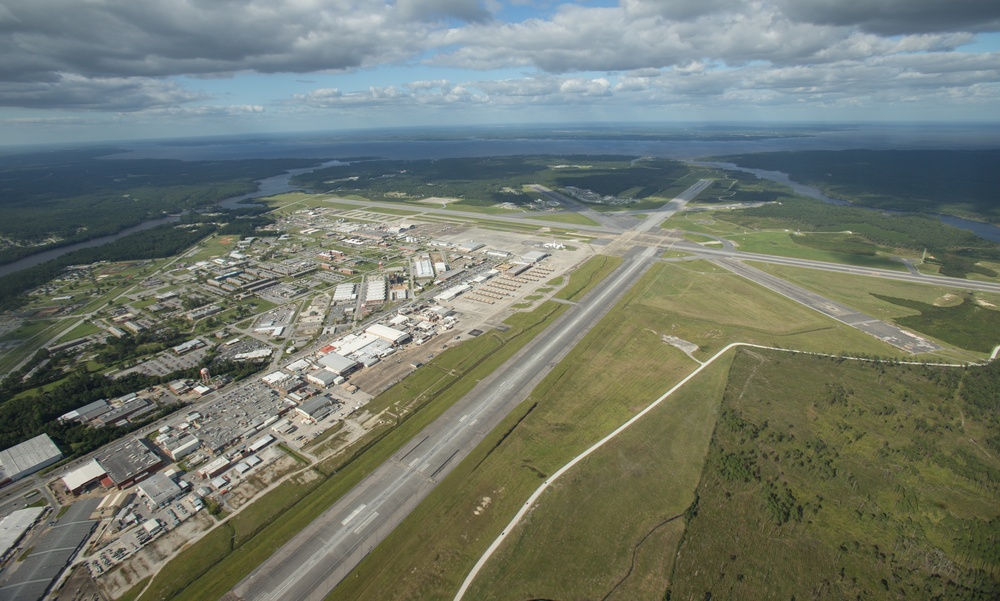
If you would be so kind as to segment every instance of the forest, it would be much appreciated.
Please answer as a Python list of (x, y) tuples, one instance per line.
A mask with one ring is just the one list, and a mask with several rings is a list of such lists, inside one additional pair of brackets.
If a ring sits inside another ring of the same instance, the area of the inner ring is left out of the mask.
[(114, 148), (92, 148), (17, 155), (0, 156), (0, 207), (5, 217), (0, 223), (0, 265), (37, 252), (114, 233), (150, 219), (211, 206), (226, 198), (255, 191), (257, 187), (256, 180), (281, 173), (289, 169), (316, 165), (317, 159), (293, 159), (218, 161), (144, 160), (105, 158), (121, 151)]
[(826, 195), (870, 207), (903, 211), (943, 213), (980, 221), (1000, 222), (1000, 200), (996, 194), (1000, 184), (1000, 150), (845, 150), (829, 151), (771, 152), (717, 157), (720, 161), (732, 162), (744, 167), (784, 172), (797, 182), (820, 188)]
[(803, 231), (836, 232), (849, 231), (875, 244), (898, 248), (906, 248), (918, 251), (927, 250), (931, 256), (929, 262), (939, 262), (941, 275), (964, 277), (970, 273), (997, 276), (992, 270), (976, 264), (980, 260), (1000, 261), (1000, 244), (985, 240), (970, 232), (946, 225), (933, 217), (920, 215), (893, 215), (858, 207), (828, 204), (817, 200), (781, 196), (780, 202), (753, 208), (737, 210), (727, 213), (726, 219), (743, 226), (761, 229), (793, 227)]
[(42, 264), (0, 277), (0, 310), (12, 309), (24, 304), (27, 300), (23, 293), (46, 283), (58, 276), (67, 266), (105, 261), (109, 262), (163, 258), (175, 255), (212, 233), (246, 236), (252, 235), (262, 226), (273, 223), (272, 219), (260, 213), (266, 208), (254, 205), (235, 211), (228, 211), (211, 215), (191, 214), (183, 216), (179, 224), (166, 224), (125, 236), (113, 242), (96, 247), (77, 250)]
[(312, 191), (359, 195), (375, 200), (421, 199), (431, 197), (461, 198), (464, 204), (487, 206), (500, 203), (527, 204), (533, 201), (534, 197), (520, 190), (526, 184), (540, 184), (558, 188), (569, 186), (589, 189), (602, 195), (625, 196), (640, 199), (655, 195), (672, 186), (689, 171), (682, 163), (664, 159), (637, 159), (619, 156), (515, 156), (511, 157), (483, 157), (409, 161), (395, 160), (366, 161), (328, 168), (297, 176), (292, 181)]

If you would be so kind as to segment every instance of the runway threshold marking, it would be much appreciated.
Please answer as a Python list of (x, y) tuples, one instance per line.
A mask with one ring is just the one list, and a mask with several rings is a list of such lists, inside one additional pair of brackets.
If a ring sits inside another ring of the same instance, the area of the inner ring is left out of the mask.
[(342, 526), (346, 526), (364, 510), (367, 504), (362, 504), (358, 507), (341, 522)]

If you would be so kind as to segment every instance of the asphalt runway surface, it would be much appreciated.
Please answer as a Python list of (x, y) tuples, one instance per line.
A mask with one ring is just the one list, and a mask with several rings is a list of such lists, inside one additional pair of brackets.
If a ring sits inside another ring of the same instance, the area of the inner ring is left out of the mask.
[(524, 399), (537, 384), (607, 312), (653, 263), (657, 253), (655, 248), (636, 248), (626, 256), (625, 262), (584, 299), (568, 311), (505, 364), (403, 447), (393, 456), (236, 586), (226, 598), (258, 601), (297, 601), (322, 599), (433, 490), (436, 485)]
[(862, 313), (743, 263), (734, 259), (713, 259), (712, 261), (724, 268), (818, 312), (871, 335), (887, 343), (912, 354), (931, 352), (942, 349), (939, 345), (902, 329), (897, 326)]

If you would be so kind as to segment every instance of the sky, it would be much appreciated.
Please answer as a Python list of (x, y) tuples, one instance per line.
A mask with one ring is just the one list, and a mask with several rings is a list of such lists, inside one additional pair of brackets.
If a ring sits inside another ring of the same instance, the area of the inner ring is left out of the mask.
[(394, 127), (578, 122), (1000, 122), (1000, 2), (994, 0), (605, 0), (139, 0), (0, 0), (0, 145)]

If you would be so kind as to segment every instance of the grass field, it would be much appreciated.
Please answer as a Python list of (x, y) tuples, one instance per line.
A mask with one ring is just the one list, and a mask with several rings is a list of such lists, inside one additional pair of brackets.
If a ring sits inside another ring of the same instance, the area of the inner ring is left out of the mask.
[(874, 338), (842, 325), (786, 298), (781, 297), (708, 262), (694, 261), (681, 263), (662, 263), (656, 266), (657, 276), (640, 282), (643, 298), (641, 309), (648, 312), (650, 320), (661, 314), (670, 315), (670, 321), (664, 333), (682, 338), (699, 346), (698, 358), (706, 359), (732, 341), (753, 342), (766, 345), (830, 353), (860, 352), (878, 355), (898, 356), (898, 352)]
[(671, 600), (767, 598), (776, 599), (996, 599), (1000, 594), (1000, 503), (996, 502), (1000, 491), (1000, 421), (993, 391), (1000, 382), (1000, 367), (962, 369), (897, 366), (743, 349), (735, 360), (699, 488), (697, 510), (685, 533), (670, 585)]
[(581, 266), (573, 271), (566, 286), (554, 295), (557, 298), (574, 301), (582, 297), (615, 269), (623, 262), (622, 258), (605, 255), (596, 255)]
[(398, 385), (372, 400), (367, 408), (374, 412), (390, 406), (407, 415), (398, 426), (371, 432), (351, 454), (325, 460), (290, 484), (278, 487), (185, 551), (161, 570), (141, 599), (159, 601), (173, 599), (216, 600), (240, 580), (415, 435), (548, 325), (566, 309), (566, 305), (550, 302), (541, 304), (534, 312), (514, 314), (505, 322), (512, 327), (506, 331), (482, 336), (446, 351)]
[(895, 319), (898, 324), (964, 349), (985, 353), (990, 353), (996, 345), (1000, 345), (1000, 311), (996, 310), (997, 305), (976, 299), (973, 294), (967, 293), (960, 297), (961, 303), (957, 305), (942, 306), (886, 296), (876, 296), (881, 300), (918, 311), (918, 314)]
[(60, 343), (97, 333), (101, 331), (99, 327), (89, 322), (85, 322), (65, 333), (58, 341)]
[(662, 599), (684, 523), (679, 517), (691, 505), (729, 372), (730, 356), (719, 361), (684, 388), (579, 465), (540, 499), (538, 507), (486, 566), (468, 593), (467, 599)]
[(754, 233), (726, 236), (737, 244), (739, 250), (750, 252), (868, 267), (904, 271), (905, 267), (898, 261), (880, 254), (858, 254), (847, 252), (835, 252), (836, 248), (850, 249), (857, 247), (854, 240), (842, 241), (842, 245), (828, 244), (821, 248), (800, 242), (809, 239), (818, 238), (826, 234), (811, 233), (798, 235), (788, 232), (756, 232)]
[(581, 225), (599, 226), (600, 224), (586, 216), (576, 213), (561, 213), (549, 215), (533, 215), (529, 216), (530, 219), (565, 223)]
[[(955, 289), (932, 285), (910, 283), (769, 264), (751, 263), (756, 267), (832, 299), (844, 303), (874, 317), (896, 323), (948, 343), (980, 353), (987, 353), (1000, 342), (1000, 334), (996, 330), (1000, 317), (996, 310), (1000, 305), (1000, 295), (983, 292), (972, 293), (964, 309), (949, 311), (939, 310), (963, 305), (968, 293)], [(929, 315), (920, 319), (921, 310)], [(976, 303), (986, 304), (980, 307)]]
[[(682, 267), (658, 263), (533, 392), (528, 399), (432, 492), (430, 497), (335, 590), (328, 599), (449, 599), (478, 557), (539, 483), (565, 462), (646, 406), (695, 367), (691, 360), (661, 339), (664, 334), (677, 333), (678, 314), (667, 307), (685, 307), (693, 317), (682, 319), (689, 332), (709, 330), (721, 346), (737, 339), (779, 340), (807, 348), (830, 347), (857, 352), (892, 352), (890, 348), (867, 335), (830, 321), (754, 285), (729, 289), (729, 276), (708, 274), (694, 277)], [(513, 555), (530, 554), (530, 560), (512, 559), (511, 572), (498, 568), (492, 584), (469, 594), (469, 599), (509, 595), (509, 599), (546, 598), (554, 589), (517, 588), (516, 583), (566, 582), (593, 571), (593, 579), (580, 581), (580, 589), (562, 590), (556, 598), (598, 598), (626, 576), (637, 541), (648, 532), (655, 544), (635, 551), (637, 570), (656, 568), (680, 535), (675, 522), (653, 531), (654, 526), (683, 511), (691, 499), (712, 428), (715, 400), (707, 398), (714, 386), (721, 395), (720, 381), (706, 375), (702, 387), (668, 406), (687, 418), (647, 424), (664, 439), (677, 435), (655, 453), (672, 462), (679, 452), (686, 459), (670, 473), (687, 487), (663, 496), (629, 490), (614, 475), (600, 474), (602, 467), (624, 464), (652, 490), (663, 491), (657, 470), (644, 471), (640, 457), (620, 449), (596, 454), (587, 464), (592, 471), (561, 484), (532, 514), (530, 540), (542, 545), (537, 553), (524, 544)], [(625, 578), (617, 592), (624, 599), (637, 592), (659, 590), (658, 599), (667, 584), (661, 568), (658, 577), (648, 574)], [(769, 338), (754, 327), (784, 323), (786, 332)], [(624, 443), (629, 451), (651, 442), (640, 434)], [(557, 554), (558, 540), (543, 542), (556, 532), (570, 542)], [(573, 531), (580, 523), (600, 530), (592, 535)], [(622, 497), (603, 497), (590, 489), (596, 486), (601, 491), (616, 490)], [(595, 550), (589, 545), (601, 537), (615, 542)], [(561, 516), (568, 524), (549, 524), (542, 516)], [(733, 318), (732, 305), (743, 302), (743, 311)], [(635, 509), (635, 515), (621, 516), (621, 506)], [(721, 318), (734, 322), (722, 330), (716, 324)], [(558, 503), (549, 509), (549, 498), (558, 498)], [(654, 451), (643, 446), (641, 458)], [(596, 515), (608, 525), (593, 522)]]
[(198, 251), (186, 259), (189, 261), (194, 262), (202, 261), (228, 254), (230, 252), (236, 249), (236, 244), (239, 240), (239, 237), (234, 235), (212, 235), (198, 245)]

